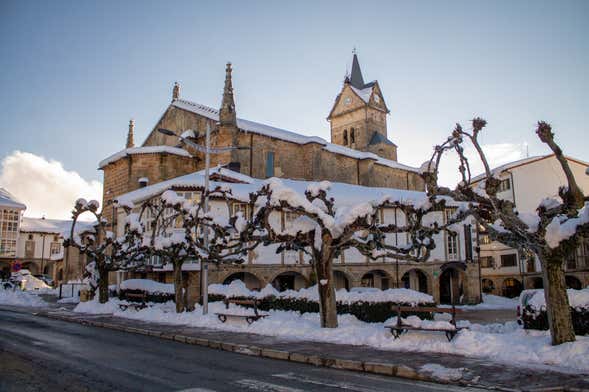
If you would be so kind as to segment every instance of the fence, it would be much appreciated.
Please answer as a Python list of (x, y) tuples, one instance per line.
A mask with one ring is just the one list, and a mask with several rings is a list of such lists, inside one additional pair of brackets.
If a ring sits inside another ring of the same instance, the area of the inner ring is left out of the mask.
[(82, 289), (88, 286), (84, 283), (61, 283), (59, 289), (59, 299), (73, 297), (79, 297), (79, 293), (81, 289)]

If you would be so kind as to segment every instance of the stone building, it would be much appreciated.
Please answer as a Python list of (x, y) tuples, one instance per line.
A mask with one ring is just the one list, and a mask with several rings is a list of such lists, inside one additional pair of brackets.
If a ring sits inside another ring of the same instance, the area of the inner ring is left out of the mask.
[[(520, 213), (534, 213), (544, 198), (558, 198), (558, 188), (566, 184), (566, 177), (554, 154), (530, 157), (503, 165), (492, 170), (501, 181), (498, 197), (512, 201)], [(516, 296), (524, 289), (543, 288), (541, 264), (534, 258), (508, 246), (491, 240), (485, 232), (479, 232), (480, 260), (483, 291), (504, 296)], [(579, 245), (575, 256), (565, 262), (566, 281), (569, 288), (579, 289), (589, 285), (589, 240)], [(589, 164), (574, 158), (566, 157), (577, 182), (584, 194), (589, 194), (589, 176), (585, 174)], [(473, 178), (473, 186), (478, 186), (486, 177), (483, 175)]]
[[(331, 142), (315, 136), (309, 136), (248, 120), (238, 118), (232, 81), (233, 66), (227, 64), (222, 98), (219, 110), (181, 98), (180, 87), (177, 83), (173, 86), (172, 100), (141, 146), (134, 147), (134, 123), (130, 122), (126, 148), (102, 161), (98, 166), (104, 173), (103, 214), (115, 227), (119, 227), (113, 201), (133, 194), (140, 188), (161, 189), (162, 184), (179, 179), (204, 168), (204, 155), (180, 141), (179, 136), (203, 145), (207, 126), (211, 131), (211, 146), (216, 147), (237, 146), (242, 148), (211, 155), (211, 166), (225, 167), (223, 181), (240, 182), (247, 178), (255, 180), (276, 177), (301, 181), (314, 181), (327, 180), (337, 183), (412, 191), (425, 191), (425, 186), (418, 169), (397, 162), (397, 146), (388, 138), (387, 117), (389, 111), (378, 81), (365, 83), (358, 60), (354, 53), (351, 73), (346, 77), (327, 118), (331, 127)], [(449, 288), (447, 275), (439, 268), (449, 261), (466, 261), (467, 255), (465, 244), (473, 239), (470, 226), (466, 237), (461, 240), (461, 249), (456, 238), (448, 242), (441, 238), (440, 249), (450, 248), (450, 256), (441, 255), (435, 262), (417, 265), (386, 262), (374, 263), (360, 257), (353, 265), (342, 265), (337, 271), (340, 287), (371, 286), (381, 288), (407, 286), (431, 293), (438, 299), (446, 299)], [(275, 282), (280, 287), (299, 287), (310, 284), (311, 269), (308, 264), (281, 262), (295, 256), (283, 255), (281, 259), (226, 268), (225, 272), (211, 272), (211, 282), (224, 282), (238, 275), (252, 286)], [(468, 295), (467, 301), (475, 302), (480, 298), (478, 268), (470, 267), (460, 273), (460, 284)], [(192, 290), (199, 285), (194, 273), (187, 272)], [(169, 280), (169, 275), (155, 273), (151, 278)], [(157, 130), (170, 130), (177, 136), (169, 136)], [(469, 262), (477, 262), (470, 252)]]
[(27, 207), (18, 200), (4, 188), (0, 188), (0, 278), (9, 276), (11, 270), (11, 266), (15, 263), (17, 254), (17, 245), (19, 238), (19, 233), (21, 217), (23, 212)]

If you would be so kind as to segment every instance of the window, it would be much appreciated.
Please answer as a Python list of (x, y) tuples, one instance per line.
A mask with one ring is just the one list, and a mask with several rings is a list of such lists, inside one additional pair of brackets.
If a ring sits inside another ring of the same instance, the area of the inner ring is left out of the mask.
[(506, 191), (511, 189), (511, 184), (510, 179), (503, 179), (505, 180), (501, 180), (499, 186), (499, 192), (501, 192)]
[(232, 216), (236, 216), (238, 214), (236, 213), (241, 213), (243, 218), (245, 219), (249, 219), (250, 215), (250, 211), (249, 206), (247, 203), (233, 203), (232, 206)]
[(491, 244), (492, 241), (491, 240), (488, 234), (484, 233), (486, 234), (481, 233), (479, 239), (481, 245), (486, 245)]
[(355, 144), (355, 132), (354, 128), (351, 128), (350, 133), (350, 143), (351, 145)]
[(61, 244), (58, 242), (52, 242), (50, 245), (50, 255), (54, 255), (62, 253), (61, 252)]
[(527, 260), (527, 272), (536, 272), (535, 263), (535, 261), (533, 257), (528, 257)]
[(344, 129), (343, 134), (343, 145), (348, 145), (348, 134), (347, 129)]
[(33, 240), (33, 235), (31, 234), (28, 235), (28, 240), (31, 241)]
[(501, 266), (504, 267), (513, 267), (517, 266), (517, 258), (516, 254), (507, 254), (499, 256), (501, 257)]
[(494, 268), (494, 257), (492, 256), (482, 256), (484, 257), (480, 257), (480, 262), (481, 268)]
[(447, 232), (446, 237), (446, 241), (448, 257), (448, 260), (457, 260), (458, 258), (458, 237), (456, 233)]
[(16, 254), (16, 241), (18, 233), (18, 229), (20, 214), (17, 210), (4, 209), (0, 211), (0, 256), (7, 257), (14, 257)]
[(266, 176), (267, 178), (275, 176), (274, 175), (274, 151), (270, 151), (266, 153)]

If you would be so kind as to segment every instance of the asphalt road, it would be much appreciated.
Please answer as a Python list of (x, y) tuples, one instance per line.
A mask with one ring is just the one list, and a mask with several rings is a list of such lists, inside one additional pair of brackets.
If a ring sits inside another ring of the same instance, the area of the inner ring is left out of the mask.
[(0, 391), (178, 391), (182, 390), (199, 391), (260, 391), (283, 392), (316, 391), (352, 391), (373, 392), (396, 391), (474, 391), (474, 389), (461, 388), (317, 367), (310, 365), (253, 357), (145, 336), (86, 326), (35, 316), (29, 313), (0, 310)]

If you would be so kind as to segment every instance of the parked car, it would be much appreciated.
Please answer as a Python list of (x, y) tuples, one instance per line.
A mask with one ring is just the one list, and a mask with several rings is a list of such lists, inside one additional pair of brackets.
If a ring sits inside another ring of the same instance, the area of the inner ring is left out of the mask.
[(53, 287), (54, 283), (54, 280), (48, 275), (40, 274), (36, 274), (38, 275), (32, 275), (35, 277), (42, 280), (43, 281), (48, 285)]
[(519, 298), (519, 302), (517, 308), (517, 323), (521, 325), (523, 325), (522, 317), (523, 315), (524, 310), (528, 304), (528, 303), (535, 294), (539, 292), (543, 292), (543, 290), (541, 289), (529, 289), (527, 290), (523, 290), (520, 295)]

